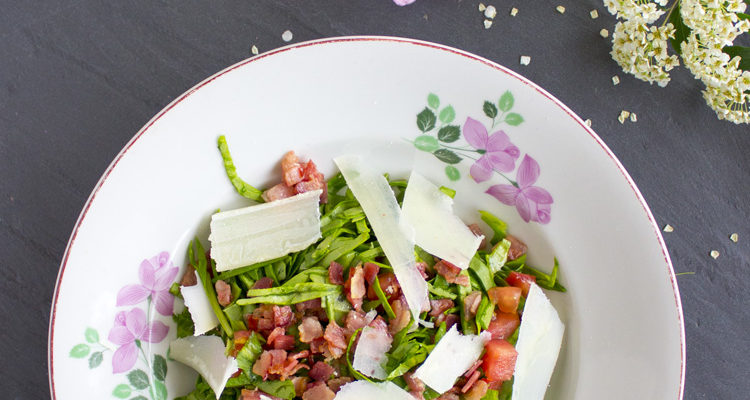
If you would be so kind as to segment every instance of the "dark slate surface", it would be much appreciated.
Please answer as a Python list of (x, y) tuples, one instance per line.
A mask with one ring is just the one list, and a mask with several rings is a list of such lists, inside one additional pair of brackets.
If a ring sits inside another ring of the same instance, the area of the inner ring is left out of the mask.
[[(701, 99), (699, 84), (683, 68), (673, 74), (673, 82), (664, 90), (624, 75), (608, 55), (609, 43), (598, 35), (601, 28), (613, 29), (614, 22), (598, 0), (515, 2), (520, 11), (514, 19), (507, 15), (512, 3), (503, 1), (493, 28), (484, 31), (477, 1), (421, 1), (400, 9), (387, 0), (206, 2), (164, 1), (103, 2), (98, 1), (54, 2), (1, 0), (0, 7), (0, 229), (2, 272), (0, 283), (0, 315), (4, 328), (0, 330), (1, 398), (38, 399), (49, 397), (46, 354), (49, 310), (58, 268), (71, 230), (92, 188), (115, 155), (141, 126), (171, 100), (207, 76), (250, 55), (253, 43), (262, 51), (283, 45), (281, 32), (292, 29), (295, 42), (330, 36), (372, 34), (412, 37), (458, 47), (509, 66), (544, 87), (584, 118), (592, 118), (595, 129), (628, 169), (661, 225), (671, 223), (676, 231), (664, 235), (677, 272), (696, 272), (678, 277), (683, 300), (687, 338), (686, 399), (745, 399), (750, 391), (749, 371), (750, 327), (750, 127), (718, 121)], [(639, 122), (621, 125), (616, 118), (622, 108), (637, 112)], [(520, 54), (532, 55), (531, 65), (523, 67), (518, 64)], [(598, 8), (601, 18), (592, 21), (587, 12)], [(618, 73), (623, 83), (614, 87), (609, 78)], [(727, 239), (731, 232), (740, 233), (737, 245)], [(557, 3), (568, 7), (564, 16), (554, 10)], [(716, 261), (708, 256), (711, 248), (722, 252)]]

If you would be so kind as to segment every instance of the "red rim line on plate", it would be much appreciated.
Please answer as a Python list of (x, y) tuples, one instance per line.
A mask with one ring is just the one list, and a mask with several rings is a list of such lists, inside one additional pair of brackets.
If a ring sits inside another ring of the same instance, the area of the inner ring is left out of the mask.
[(488, 59), (451, 47), (415, 39), (381, 36), (350, 36), (314, 40), (285, 46), (239, 62), (211, 76), (193, 87), (178, 97), (158, 113), (140, 130), (136, 133), (115, 158), (105, 171), (87, 200), (76, 222), (65, 250), (56, 282), (50, 317), (48, 352), (48, 362), (51, 399), (56, 399), (54, 376), (54, 334), (57, 305), (63, 277), (71, 249), (75, 241), (79, 229), (98, 192), (110, 174), (133, 145), (164, 115), (188, 97), (217, 78), (246, 65), (264, 58), (292, 50), (317, 45), (324, 45), (345, 42), (390, 42), (411, 44), (452, 53), (481, 63), (515, 78), (525, 85), (530, 87), (562, 109), (567, 114), (574, 119), (605, 152), (626, 180), (646, 214), (651, 224), (665, 260), (672, 288), (680, 326), (680, 354), (681, 358), (678, 400), (682, 400), (684, 393), (685, 367), (686, 350), (685, 345), (685, 333), (682, 304), (671, 259), (654, 217), (640, 191), (619, 160), (598, 135), (578, 116), (568, 107), (544, 89), (517, 73)]

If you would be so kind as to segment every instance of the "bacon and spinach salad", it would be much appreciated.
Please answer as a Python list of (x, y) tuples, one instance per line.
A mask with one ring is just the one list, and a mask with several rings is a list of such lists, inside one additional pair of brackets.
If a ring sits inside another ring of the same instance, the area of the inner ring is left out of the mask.
[[(526, 264), (527, 245), (507, 232), (507, 225), (489, 212), (479, 211), (477, 217), (493, 230), (488, 240), (476, 222), (466, 226), (463, 238), (475, 244), (462, 268), (421, 248), (418, 226), (411, 259), (392, 264), (394, 240), (379, 240), (377, 230), (384, 231), (383, 215), (371, 216), (374, 202), (349, 186), (350, 176), (339, 173), (326, 180), (312, 161), (302, 162), (290, 151), (281, 161), (283, 177), (280, 183), (263, 192), (239, 179), (223, 136), (218, 139), (227, 175), (240, 194), (264, 205), (212, 221), (211, 247), (196, 238), (189, 244), (187, 269), (180, 283), (172, 286), (173, 295), (184, 298), (187, 308), (173, 316), (179, 337), (171, 344), (171, 358), (184, 362), (200, 372), (194, 391), (180, 399), (189, 400), (227, 399), (244, 400), (301, 398), (307, 400), (390, 398), (441, 399), (510, 399), (516, 392), (513, 385), (533, 385), (534, 377), (513, 377), (524, 369), (540, 370), (523, 354), (520, 341), (550, 340), (551, 366), (543, 367), (550, 371), (539, 379), (543, 396), (559, 350), (562, 327), (557, 338), (523, 326), (525, 307), (530, 307), (533, 292), (539, 315), (550, 312), (560, 321), (539, 288), (565, 292), (559, 281), (557, 259), (549, 275)], [(292, 236), (311, 228), (314, 235), (304, 240), (291, 236), (281, 249), (258, 250), (267, 234), (230, 231), (233, 236), (220, 248), (220, 229), (241, 229), (257, 220), (286, 226)], [(299, 215), (282, 222), (287, 211), (273, 211), (274, 204), (291, 204), (299, 198), (311, 204), (316, 224), (301, 226)], [(398, 206), (392, 211), (399, 218), (410, 182), (378, 173)], [(450, 204), (455, 191), (438, 187), (440, 200)], [(424, 300), (415, 310), (415, 287), (422, 287)], [(244, 260), (272, 257), (238, 267)], [(409, 273), (417, 282), (403, 283)], [(305, 248), (284, 253), (295, 246), (293, 242)], [(252, 240), (245, 248), (237, 240)], [(264, 255), (247, 255), (256, 250)], [(422, 230), (437, 229), (433, 224)]]

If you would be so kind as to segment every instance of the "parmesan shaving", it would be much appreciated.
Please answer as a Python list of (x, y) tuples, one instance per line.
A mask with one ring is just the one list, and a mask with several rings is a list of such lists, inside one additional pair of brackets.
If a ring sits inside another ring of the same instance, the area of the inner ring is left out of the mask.
[(393, 340), (387, 331), (366, 326), (362, 331), (358, 341), (354, 356), (353, 365), (354, 369), (370, 377), (380, 379), (384, 379), (388, 376), (383, 366), (387, 359), (386, 354), (390, 349)]
[(409, 393), (390, 381), (386, 381), (381, 383), (375, 383), (363, 380), (359, 380), (345, 384), (340, 389), (333, 400), (415, 400)]
[(199, 276), (194, 272), (196, 278), (197, 284), (192, 286), (181, 286), (180, 290), (186, 306), (194, 323), (194, 335), (197, 336), (209, 331), (217, 326), (219, 322), (212, 308)]
[(218, 400), (230, 376), (237, 371), (238, 365), (235, 358), (225, 356), (225, 346), (221, 338), (217, 336), (196, 336), (177, 339), (170, 343), (169, 352), (170, 357), (196, 370), (205, 380), (213, 390)]

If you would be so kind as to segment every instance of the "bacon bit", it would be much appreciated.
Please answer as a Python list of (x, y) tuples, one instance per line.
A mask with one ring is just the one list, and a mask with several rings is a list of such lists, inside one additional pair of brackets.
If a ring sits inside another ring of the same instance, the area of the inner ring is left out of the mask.
[(331, 354), (332, 358), (338, 358), (342, 356), (347, 346), (344, 331), (341, 327), (339, 327), (335, 321), (331, 321), (328, 325), (325, 330), (324, 337), (328, 344), (328, 349)]
[(255, 309), (252, 314), (248, 319), (248, 325), (251, 330), (262, 332), (269, 332), (274, 328), (273, 315), (273, 306), (271, 305), (264, 304)]
[(343, 273), (343, 266), (333, 260), (329, 266), (328, 272), (329, 280), (331, 284), (336, 284), (340, 285), (344, 284)]
[(304, 167), (302, 174), (302, 181), (295, 185), (295, 190), (299, 193), (303, 193), (320, 189), (324, 192), (321, 195), (321, 202), (323, 203), (327, 202), (327, 185), (324, 178), (324, 175), (318, 171), (316, 166), (312, 160), (309, 160)]
[(449, 329), (459, 321), (459, 316), (455, 314), (440, 314), (436, 319), (435, 323), (439, 326), (442, 322), (446, 322), (446, 328)]
[(192, 265), (188, 264), (184, 273), (180, 281), (180, 285), (185, 287), (197, 285), (197, 278), (195, 273), (195, 269)]
[(315, 298), (317, 299), (314, 299), (299, 303), (296, 304), (295, 307), (298, 312), (303, 312), (306, 310), (314, 310), (312, 311), (320, 310), (322, 307), (322, 303), (320, 298)]
[(295, 390), (295, 394), (297, 397), (301, 397), (307, 387), (307, 383), (309, 382), (309, 378), (308, 377), (300, 376), (294, 376), (290, 378), (294, 386)]
[[(377, 276), (381, 287), (387, 299), (390, 301), (392, 301), (400, 296), (400, 286), (395, 276), (392, 272), (386, 272)], [(377, 300), (378, 298), (376, 292), (375, 294), (374, 286), (370, 286), (368, 290), (367, 295), (368, 299), (373, 300)]]
[(444, 393), (439, 397), (435, 400), (459, 400), (458, 389), (459, 388), (453, 387), (448, 391)]
[(473, 291), (467, 295), (464, 300), (464, 313), (471, 316), (475, 315), (478, 309), (482, 297), (480, 291)]
[(282, 335), (277, 337), (273, 344), (274, 349), (280, 349), (289, 351), (294, 349), (295, 344), (295, 340), (294, 336), (288, 335)]
[(436, 263), (434, 267), (437, 272), (446, 279), (447, 283), (454, 283), (458, 284), (462, 286), (470, 286), (470, 281), (468, 276), (464, 275), (460, 275), (461, 269), (454, 265), (444, 260), (440, 260), (440, 261)]
[(215, 288), (217, 293), (217, 298), (220, 305), (224, 307), (228, 306), (232, 301), (231, 286), (222, 280), (218, 280), (215, 284)]
[(363, 269), (361, 265), (356, 265), (358, 266), (349, 269), (349, 278), (345, 285), (346, 296), (350, 303), (351, 303), (355, 310), (361, 310), (363, 299), (366, 293), (364, 274)]
[(268, 335), (267, 340), (267, 345), (272, 346), (274, 341), (277, 337), (282, 336), (285, 334), (285, 329), (281, 327), (277, 327), (272, 330), (272, 332)]
[(327, 383), (328, 386), (332, 391), (337, 393), (343, 385), (352, 382), (353, 379), (350, 377), (337, 377), (339, 378), (334, 378), (329, 380)]
[(268, 399), (273, 400), (281, 400), (280, 398), (273, 396), (266, 393), (258, 390), (254, 390), (242, 389), (241, 394), (239, 400), (264, 400)]
[(427, 264), (424, 262), (417, 262), (416, 264), (416, 268), (417, 268), (423, 278), (423, 279), (427, 280), (428, 278), (428, 276), (426, 272)]
[(395, 334), (401, 330), (408, 325), (411, 319), (411, 314), (410, 310), (406, 304), (406, 301), (400, 298), (398, 298), (390, 303), (396, 317), (390, 321), (389, 330), (391, 334)]
[(317, 318), (313, 317), (306, 317), (298, 327), (299, 331), (300, 341), (304, 343), (310, 343), (316, 339), (323, 337), (323, 330), (321, 325)]
[(516, 237), (512, 235), (507, 235), (506, 238), (511, 244), (508, 253), (508, 261), (516, 260), (527, 252), (527, 245)]
[(286, 185), (291, 187), (295, 185), (302, 180), (303, 170), (298, 158), (294, 152), (295, 151), (289, 151), (282, 156), (281, 164), (283, 180)]
[(266, 380), (269, 374), (283, 372), (284, 366), (284, 362), (287, 356), (287, 352), (283, 350), (265, 350), (252, 367), (252, 372)]
[(318, 381), (324, 381), (328, 379), (335, 371), (333, 367), (322, 361), (317, 361), (313, 366), (310, 371), (308, 375), (312, 379)]
[(454, 302), (450, 299), (439, 299), (435, 300), (430, 300), (431, 310), (429, 316), (436, 317), (440, 315), (450, 308), (454, 307)]
[(379, 271), (380, 267), (376, 264), (369, 262), (368, 262), (364, 264), (364, 274), (366, 282), (370, 285), (372, 285)]
[(314, 339), (310, 343), (310, 349), (311, 353), (316, 353), (318, 354), (323, 353), (328, 350), (327, 349), (327, 344), (326, 340), (322, 337)]
[(474, 384), (478, 380), (480, 376), (480, 372), (478, 371), (474, 371), (468, 379), (466, 383), (461, 389), (461, 393), (465, 393), (469, 391)]
[(237, 370), (237, 371), (230, 376), (230, 378), (234, 378), (237, 377), (242, 374), (242, 370), (240, 369)]
[(275, 305), (273, 307), (273, 320), (274, 326), (286, 328), (293, 322), (293, 318), (294, 316), (290, 306), (284, 306), (280, 307)]
[(403, 375), (403, 377), (409, 389), (410, 394), (417, 399), (424, 399), (423, 394), (425, 387), (424, 383), (419, 379), (413, 377), (413, 372), (408, 372)]
[(464, 400), (479, 400), (483, 398), (486, 394), (489, 388), (488, 383), (484, 380), (478, 380), (464, 396)]
[(347, 336), (352, 334), (357, 330), (366, 326), (368, 323), (366, 315), (360, 311), (349, 311), (346, 317), (345, 324), (345, 331)]
[(264, 277), (255, 282), (254, 286), (253, 284), (253, 289), (267, 289), (273, 287), (273, 282), (274, 282), (271, 278), (267, 277)]
[(270, 202), (282, 199), (291, 197), (297, 194), (297, 193), (294, 187), (287, 186), (284, 182), (281, 182), (263, 192), (261, 196), (265, 202)]
[(324, 384), (322, 385), (317, 385), (310, 388), (305, 391), (302, 396), (302, 400), (333, 400), (336, 394)]
[(470, 367), (464, 375), (464, 377), (468, 378), (482, 365), (483, 361), (482, 359), (479, 359)]
[(388, 330), (388, 326), (384, 319), (380, 316), (379, 315), (367, 325), (371, 328), (387, 332)]
[(473, 234), (478, 237), (483, 235), (483, 238), (480, 244), (479, 249), (483, 249), (486, 245), (487, 239), (483, 232), (479, 226), (478, 224), (474, 223), (469, 225), (468, 226), (468, 227)]

